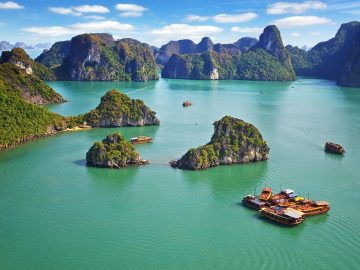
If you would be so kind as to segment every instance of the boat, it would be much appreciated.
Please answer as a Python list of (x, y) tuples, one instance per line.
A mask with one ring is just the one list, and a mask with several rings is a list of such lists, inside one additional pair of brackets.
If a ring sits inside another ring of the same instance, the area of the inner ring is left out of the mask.
[(262, 201), (267, 201), (271, 198), (272, 194), (272, 189), (269, 187), (264, 187), (262, 191), (259, 196), (259, 200)]
[(290, 194), (294, 194), (294, 190), (290, 189), (284, 189), (279, 192), (281, 193), (276, 194), (271, 197), (271, 201), (276, 204), (280, 201), (284, 199), (289, 199), (291, 195), (292, 196), (295, 196)]
[(188, 101), (184, 101), (182, 105), (183, 107), (187, 107), (192, 105), (192, 102), (187, 100)]
[(259, 210), (260, 215), (275, 222), (288, 226), (294, 226), (299, 224), (303, 222), (305, 218), (305, 214), (302, 212), (295, 209), (289, 207), (285, 208), (277, 206), (273, 206), (269, 207), (264, 207)]
[(330, 142), (326, 142), (325, 147), (325, 151), (329, 153), (335, 154), (342, 155), (345, 153), (345, 149), (339, 144), (334, 143)]
[(139, 144), (152, 142), (152, 138), (151, 137), (143, 136), (136, 136), (138, 137), (134, 137), (130, 139), (131, 143), (135, 144)]
[(242, 204), (247, 207), (257, 210), (259, 210), (266, 205), (262, 202), (255, 197), (257, 196), (253, 195), (249, 194), (250, 195), (246, 195), (242, 200)]
[(302, 212), (306, 215), (304, 216), (310, 216), (322, 214), (327, 213), (330, 209), (330, 205), (328, 202), (324, 201), (317, 201), (305, 200), (303, 201), (298, 203), (293, 206), (292, 207), (297, 210)]

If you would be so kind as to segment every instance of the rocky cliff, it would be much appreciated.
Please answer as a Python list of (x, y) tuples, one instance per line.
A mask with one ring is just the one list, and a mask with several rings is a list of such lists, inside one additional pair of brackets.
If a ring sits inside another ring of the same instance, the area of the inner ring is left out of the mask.
[(135, 99), (131, 99), (126, 95), (115, 90), (110, 90), (101, 99), (100, 104), (93, 110), (83, 115), (79, 116), (79, 119), (75, 119), (75, 121), (85, 122), (92, 127), (111, 127), (134, 126), (159, 125), (160, 121), (155, 116), (156, 113), (146, 106), (142, 100)]
[(11, 63), (15, 65), (21, 69), (26, 73), (29, 75), (33, 75), (42, 80), (54, 80), (55, 76), (53, 72), (45, 66), (32, 60), (26, 52), (21, 48), (15, 48), (10, 51), (3, 51), (1, 55), (0, 62), (0, 64), (9, 63)]
[(289, 51), (291, 56), (294, 69), (297, 75), (310, 76), (322, 78), (337, 81), (338, 85), (347, 86), (360, 87), (359, 72), (360, 68), (359, 63), (360, 33), (360, 22), (350, 22), (341, 25), (334, 38), (318, 44), (309, 51), (305, 51), (294, 47), (289, 47)]
[(40, 63), (46, 66), (46, 67), (54, 69), (60, 66), (67, 55), (69, 54), (70, 50), (71, 41), (61, 41), (54, 43), (50, 49), (48, 50), (44, 50), (35, 60), (35, 61)]
[(149, 45), (132, 39), (128, 39), (114, 40), (111, 35), (102, 33), (98, 34), (84, 34), (73, 37), (70, 42), (64, 42), (55, 44), (52, 49), (41, 54), (36, 60), (45, 64), (53, 68), (58, 79), (63, 80), (83, 80), (114, 81), (145, 81), (158, 79), (157, 68), (153, 54)]
[(63, 98), (34, 75), (28, 74), (21, 68), (12, 63), (0, 64), (0, 146), (0, 150), (11, 147), (46, 136), (54, 134), (66, 129), (66, 122), (65, 118), (36, 105), (51, 102), (61, 102)]
[(125, 167), (132, 164), (144, 164), (147, 162), (140, 159), (140, 155), (135, 151), (135, 149), (131, 143), (125, 140), (125, 138), (119, 133), (115, 133), (108, 136), (100, 142), (95, 142), (86, 154), (86, 160), (88, 166), (109, 168), (118, 168)]
[(254, 126), (241, 120), (229, 116), (225, 116), (220, 120), (214, 123), (215, 130), (210, 142), (203, 146), (189, 150), (184, 156), (178, 160), (171, 162), (171, 166), (182, 169), (195, 170), (200, 170), (220, 165), (245, 163), (265, 160), (268, 158), (269, 148), (263, 139), (261, 134), (258, 129)]
[(1, 79), (7, 84), (13, 87), (16, 92), (21, 95), (26, 102), (39, 105), (50, 103), (60, 103), (65, 101), (61, 95), (57, 93), (49, 86), (41, 80), (44, 77), (48, 78), (53, 73), (47, 74), (49, 70), (44, 66), (33, 61), (22, 48), (15, 48), (10, 51), (4, 51), (1, 56), (0, 61), (1, 70), (0, 73)]
[(195, 79), (203, 80), (204, 79), (222, 79), (257, 80), (280, 81), (290, 81), (295, 79), (296, 77), (292, 67), (290, 57), (282, 42), (279, 30), (274, 26), (269, 26), (264, 29), (264, 33), (262, 34), (258, 43), (243, 53), (234, 51), (234, 53), (218, 53), (214, 51), (208, 51), (204, 53), (197, 53), (181, 55), (179, 54), (173, 54), (162, 70), (162, 77), (168, 78)]

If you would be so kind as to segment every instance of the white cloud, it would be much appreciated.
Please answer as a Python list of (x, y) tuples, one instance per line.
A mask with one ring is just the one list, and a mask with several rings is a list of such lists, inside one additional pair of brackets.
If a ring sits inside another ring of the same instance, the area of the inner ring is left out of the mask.
[(55, 13), (62, 15), (80, 16), (84, 13), (99, 13), (103, 14), (111, 11), (106, 7), (98, 5), (79, 5), (81, 6), (67, 7), (69, 8), (59, 7), (49, 7), (48, 10)]
[(0, 9), (24, 9), (24, 6), (22, 6), (16, 3), (17, 2), (8, 1), (6, 2), (0, 2)]
[(142, 12), (132, 11), (128, 11), (124, 12), (121, 12), (120, 15), (122, 17), (128, 18), (129, 17), (140, 17), (144, 14)]
[(300, 35), (300, 33), (294, 32), (290, 34), (292, 35), (291, 36), (295, 37), (299, 37)]
[(295, 2), (297, 3), (289, 2), (277, 2), (268, 6), (266, 12), (273, 15), (280, 14), (290, 13), (295, 14), (300, 14), (312, 9), (315, 10), (319, 10), (327, 8), (327, 4), (324, 3), (320, 1), (306, 1), (304, 2)]
[(85, 16), (82, 18), (93, 20), (103, 20), (107, 19), (103, 16), (93, 15), (88, 15), (90, 16)]
[(81, 13), (108, 13), (110, 10), (106, 7), (98, 5), (79, 5), (81, 6), (77, 6), (73, 7), (74, 10)]
[(209, 17), (205, 16), (202, 16), (191, 14), (187, 15), (186, 14), (185, 20), (188, 21), (197, 21), (201, 22), (209, 20)]
[(117, 10), (120, 11), (120, 16), (123, 17), (138, 17), (142, 16), (145, 11), (149, 9), (142, 6), (133, 4), (128, 4), (120, 3), (115, 6), (116, 11)]
[(40, 36), (44, 36), (55, 37), (71, 35), (86, 33), (99, 32), (103, 31), (108, 32), (119, 32), (128, 31), (133, 29), (133, 25), (121, 23), (117, 21), (113, 21), (107, 20), (109, 21), (99, 21), (95, 22), (79, 23), (71, 25), (67, 27), (58, 26), (44, 27), (27, 27), (22, 29), (23, 31), (34, 34)]
[(179, 39), (179, 33), (181, 33), (181, 38), (186, 38), (191, 39), (195, 41), (199, 41), (202, 37), (211, 35), (212, 34), (216, 34), (222, 32), (223, 30), (222, 28), (208, 25), (196, 26), (185, 24), (171, 24), (157, 29), (153, 29), (150, 33), (151, 35), (156, 36), (159, 40), (164, 41), (172, 39)]
[(216, 15), (213, 17), (212, 18), (215, 22), (222, 23), (235, 23), (246, 22), (255, 19), (257, 16), (257, 14), (253, 13), (244, 13), (242, 14), (220, 14)]
[(236, 33), (253, 34), (261, 34), (263, 30), (264, 29), (257, 27), (233, 27), (232, 26), (231, 31)]
[(303, 26), (314, 25), (327, 24), (331, 22), (331, 20), (327, 18), (315, 16), (293, 16), (289, 17), (286, 17), (282, 19), (276, 20), (274, 22), (275, 25), (285, 27)]
[(81, 13), (77, 12), (75, 12), (72, 8), (56, 7), (49, 7), (48, 10), (57, 14), (64, 15), (70, 15), (77, 16), (81, 16)]

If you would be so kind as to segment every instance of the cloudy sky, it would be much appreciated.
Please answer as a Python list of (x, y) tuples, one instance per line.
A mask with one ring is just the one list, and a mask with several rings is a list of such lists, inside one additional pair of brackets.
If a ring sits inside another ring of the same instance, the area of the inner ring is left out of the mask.
[(342, 23), (360, 19), (360, 0), (342, 1), (338, 0), (306, 1), (232, 0), (157, 0), (115, 1), (87, 0), (81, 1), (71, 0), (26, 0), (4, 1), (0, 0), (0, 40), (7, 40), (11, 42), (22, 41), (31, 44), (64, 40), (81, 33), (100, 32), (107, 32), (113, 34), (116, 38), (131, 37), (150, 44), (159, 46), (170, 40), (175, 40), (187, 38), (198, 41), (204, 36), (209, 36), (216, 42), (228, 43), (236, 41), (238, 38), (246, 36), (258, 37), (264, 27), (272, 23), (279, 27), (285, 44), (312, 46), (317, 43), (331, 38)]

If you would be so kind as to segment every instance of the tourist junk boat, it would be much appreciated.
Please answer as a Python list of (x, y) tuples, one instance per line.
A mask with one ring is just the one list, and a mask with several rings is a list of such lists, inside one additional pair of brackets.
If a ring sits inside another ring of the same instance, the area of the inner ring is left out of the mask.
[(294, 190), (290, 189), (282, 189), (280, 192), (280, 193), (273, 195), (270, 200), (271, 200), (272, 203), (276, 204), (280, 202), (284, 202), (289, 199), (289, 198), (293, 196), (292, 194), (294, 194)]
[(317, 201), (305, 200), (300, 202), (299, 202), (292, 206), (293, 208), (304, 213), (306, 217), (307, 216), (310, 216), (322, 214), (327, 213), (330, 209), (330, 205), (328, 202), (324, 201)]
[(246, 195), (242, 200), (242, 204), (245, 206), (256, 210), (260, 210), (261, 208), (265, 206), (265, 203), (257, 199), (255, 195), (248, 194), (250, 195)]
[(269, 187), (264, 187), (262, 191), (259, 196), (259, 200), (262, 201), (266, 201), (270, 200), (270, 199), (272, 195), (272, 189)]
[(131, 143), (136, 144), (140, 144), (152, 142), (152, 138), (151, 137), (143, 136), (138, 136), (130, 139)]
[(303, 222), (305, 218), (305, 214), (302, 212), (289, 207), (285, 208), (277, 206), (273, 206), (269, 207), (264, 207), (259, 210), (260, 215), (275, 222), (279, 223), (284, 225), (291, 226), (297, 225)]

